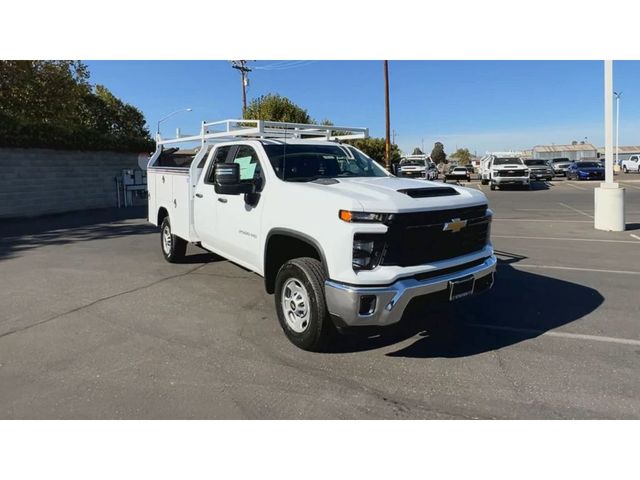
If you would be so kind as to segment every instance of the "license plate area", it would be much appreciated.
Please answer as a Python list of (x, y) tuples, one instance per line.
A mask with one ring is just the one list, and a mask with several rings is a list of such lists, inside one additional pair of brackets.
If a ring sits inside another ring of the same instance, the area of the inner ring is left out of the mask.
[(460, 279), (449, 281), (449, 300), (452, 301), (459, 299), (472, 294), (474, 289), (474, 284), (475, 280), (473, 276), (468, 276)]

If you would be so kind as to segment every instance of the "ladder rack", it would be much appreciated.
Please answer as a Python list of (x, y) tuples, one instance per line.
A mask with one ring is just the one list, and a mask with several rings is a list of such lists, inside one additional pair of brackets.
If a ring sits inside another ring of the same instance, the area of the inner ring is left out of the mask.
[(200, 142), (203, 146), (207, 143), (216, 143), (235, 140), (242, 138), (267, 139), (293, 139), (324, 140), (328, 141), (335, 140), (360, 139), (368, 138), (368, 128), (308, 124), (242, 119), (228, 119), (214, 122), (202, 122), (200, 135), (180, 136), (173, 138), (162, 138), (158, 132), (156, 136), (156, 145), (161, 145), (188, 142)]

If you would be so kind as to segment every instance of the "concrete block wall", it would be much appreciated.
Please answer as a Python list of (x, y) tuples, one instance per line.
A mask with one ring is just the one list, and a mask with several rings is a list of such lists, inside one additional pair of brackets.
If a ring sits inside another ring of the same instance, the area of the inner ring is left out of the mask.
[(15, 218), (96, 208), (117, 207), (115, 176), (120, 174), (122, 169), (138, 168), (138, 153), (65, 151), (42, 149), (28, 149), (0, 148), (0, 218)]

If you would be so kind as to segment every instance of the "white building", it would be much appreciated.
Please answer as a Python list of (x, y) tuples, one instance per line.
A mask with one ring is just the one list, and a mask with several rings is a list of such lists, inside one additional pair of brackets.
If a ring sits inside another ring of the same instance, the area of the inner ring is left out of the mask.
[(574, 161), (581, 160), (594, 159), (598, 158), (598, 150), (594, 145), (587, 143), (577, 143), (579, 144), (563, 145), (539, 145), (532, 148), (532, 158), (535, 159), (551, 160), (557, 158), (567, 158)]

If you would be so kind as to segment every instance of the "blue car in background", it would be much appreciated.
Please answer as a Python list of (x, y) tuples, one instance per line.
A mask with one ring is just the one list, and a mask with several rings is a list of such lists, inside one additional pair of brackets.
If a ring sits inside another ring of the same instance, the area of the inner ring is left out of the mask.
[(605, 176), (605, 170), (601, 162), (597, 161), (581, 161), (577, 162), (573, 162), (567, 169), (566, 174), (567, 180), (604, 180)]

